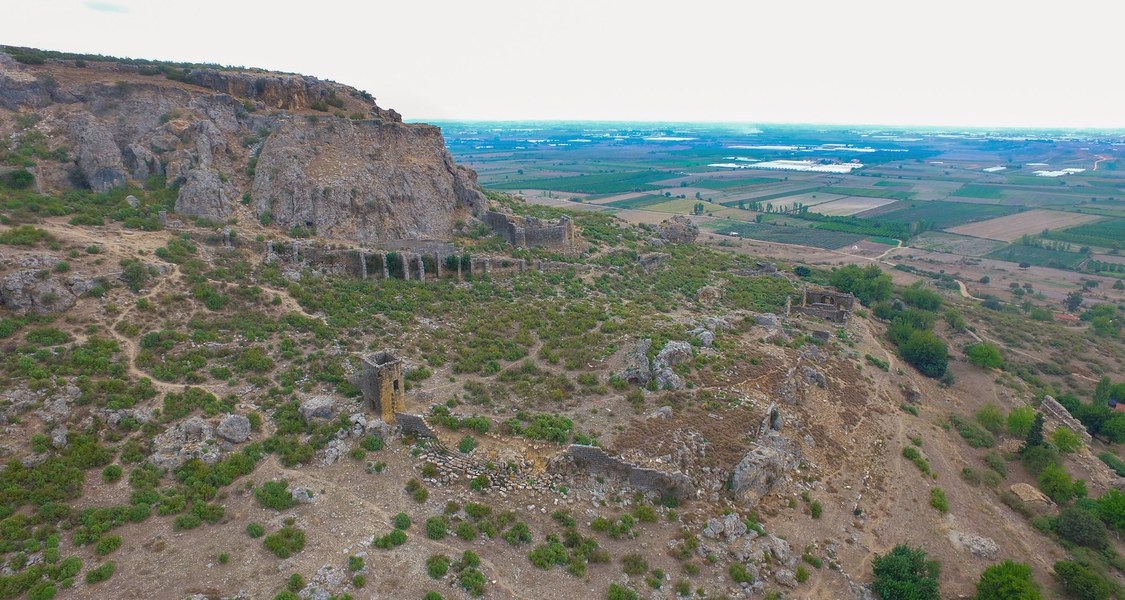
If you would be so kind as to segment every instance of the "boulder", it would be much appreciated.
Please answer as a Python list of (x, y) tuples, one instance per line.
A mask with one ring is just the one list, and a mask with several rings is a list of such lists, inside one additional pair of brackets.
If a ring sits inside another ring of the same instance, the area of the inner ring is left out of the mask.
[(827, 384), (825, 374), (820, 370), (806, 365), (801, 367), (801, 371), (802, 377), (806, 383), (811, 385), (814, 384), (821, 388), (827, 388)]
[(661, 237), (669, 243), (682, 244), (693, 243), (696, 239), (699, 233), (699, 228), (687, 217), (678, 215), (661, 222), (657, 229)]
[(76, 142), (77, 165), (92, 190), (96, 192), (104, 192), (126, 184), (126, 170), (122, 160), (122, 154), (115, 141), (112, 132), (92, 114), (85, 112), (74, 114), (71, 121), (72, 134)]
[(64, 282), (53, 275), (41, 278), (36, 270), (20, 270), (8, 274), (0, 279), (0, 302), (10, 310), (20, 312), (32, 311), (41, 314), (47, 314), (65, 311), (74, 306), (78, 298)]
[(220, 422), (215, 432), (218, 436), (232, 443), (241, 443), (246, 441), (250, 436), (251, 432), (250, 421), (246, 416), (237, 414), (231, 414), (224, 417)]
[(670, 340), (658, 354), (656, 358), (657, 363), (667, 366), (671, 366), (676, 365), (691, 359), (693, 354), (691, 345), (687, 342)]
[(652, 376), (649, 360), (647, 354), (652, 344), (652, 340), (647, 338), (637, 342), (633, 348), (626, 354), (624, 362), (625, 366), (621, 374), (621, 378), (630, 383), (643, 387), (647, 386)]
[(798, 585), (798, 581), (793, 571), (786, 569), (782, 569), (774, 572), (774, 577), (778, 584), (791, 588), (796, 588)]
[(304, 420), (309, 423), (317, 422), (322, 423), (332, 420), (336, 415), (335, 401), (331, 396), (314, 396), (303, 401), (300, 405), (299, 412)]
[(306, 487), (292, 489), (291, 495), (295, 501), (306, 504), (313, 502), (314, 494), (312, 490)]
[(712, 347), (715, 339), (715, 333), (702, 327), (698, 327), (690, 332), (693, 337), (699, 340), (701, 345), (706, 348)]
[(696, 300), (703, 304), (713, 304), (722, 299), (722, 290), (717, 287), (708, 285), (702, 287), (696, 292)]
[(950, 542), (957, 548), (963, 550), (967, 550), (976, 556), (990, 560), (995, 559), (999, 550), (998, 545), (991, 539), (979, 536), (967, 534), (956, 530), (951, 530), (948, 535)]
[(778, 315), (771, 313), (756, 314), (754, 318), (757, 325), (762, 326), (771, 331), (775, 331), (781, 329), (781, 319)]
[(667, 367), (661, 367), (653, 370), (652, 375), (652, 381), (654, 381), (658, 389), (669, 390), (675, 390), (684, 388), (684, 382), (680, 376)]
[(757, 441), (735, 468), (731, 481), (732, 491), (754, 502), (766, 495), (787, 479), (789, 473), (799, 465), (802, 457), (800, 450), (779, 434), (771, 433)]
[(60, 425), (51, 431), (50, 435), (52, 448), (61, 449), (65, 449), (68, 444), (67, 437), (68, 431), (65, 426)]

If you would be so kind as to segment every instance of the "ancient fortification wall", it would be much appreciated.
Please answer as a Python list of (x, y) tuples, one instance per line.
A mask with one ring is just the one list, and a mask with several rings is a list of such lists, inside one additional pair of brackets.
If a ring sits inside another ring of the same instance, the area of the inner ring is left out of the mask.
[(640, 467), (626, 462), (619, 458), (611, 456), (599, 447), (574, 444), (569, 447), (566, 454), (575, 465), (592, 473), (620, 477), (636, 488), (656, 492), (664, 496), (685, 499), (692, 494), (696, 486), (685, 474), (663, 472), (658, 470)]
[(496, 211), (488, 211), (483, 217), (483, 221), (499, 235), (512, 245), (520, 248), (535, 247), (564, 250), (569, 248), (575, 238), (573, 222), (567, 216), (556, 220), (549, 220), (504, 214)]

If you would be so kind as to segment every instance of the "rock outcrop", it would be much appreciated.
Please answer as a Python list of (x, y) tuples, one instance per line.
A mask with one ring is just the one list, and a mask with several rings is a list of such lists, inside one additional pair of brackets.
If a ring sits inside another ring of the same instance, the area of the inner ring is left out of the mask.
[[(99, 60), (80, 69), (71, 60), (47, 59), (41, 64), (20, 64), (0, 46), (0, 111), (34, 111), (39, 121), (28, 131), (41, 133), (64, 159), (39, 161), (36, 178), (48, 191), (63, 192), (68, 185), (87, 185), (98, 193), (160, 175), (179, 190), (175, 212), (220, 221), (250, 211), (248, 216), (288, 228), (300, 226), (326, 236), (362, 242), (447, 238), (458, 220), (485, 213), (487, 202), (472, 170), (456, 165), (437, 127), (403, 123), (397, 112), (379, 107), (369, 94), (340, 84), (300, 75), (211, 68), (169, 69), (159, 73), (141, 72), (136, 65)], [(242, 209), (240, 198), (251, 206)]]
[(693, 243), (696, 239), (699, 233), (699, 228), (687, 217), (681, 215), (677, 215), (660, 223), (658, 227), (658, 231), (661, 238), (670, 243), (677, 244)]

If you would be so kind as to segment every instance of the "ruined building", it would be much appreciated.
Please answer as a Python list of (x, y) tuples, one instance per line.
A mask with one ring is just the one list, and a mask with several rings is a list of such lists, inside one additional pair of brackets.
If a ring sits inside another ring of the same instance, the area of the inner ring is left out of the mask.
[(559, 250), (568, 250), (575, 240), (575, 231), (573, 223), (569, 217), (564, 216), (556, 220), (551, 220), (511, 215), (489, 210), (482, 219), (486, 224), (509, 243), (519, 248), (538, 247)]
[(822, 289), (810, 289), (806, 287), (802, 291), (801, 304), (791, 309), (798, 313), (817, 317), (840, 324), (846, 323), (855, 302), (855, 297), (850, 293), (844, 293)]
[(361, 387), (363, 396), (368, 409), (379, 415), (384, 422), (391, 423), (395, 422), (395, 413), (405, 412), (404, 385), (404, 367), (402, 361), (388, 351), (381, 351), (367, 355), (363, 359), (363, 372), (361, 376)]

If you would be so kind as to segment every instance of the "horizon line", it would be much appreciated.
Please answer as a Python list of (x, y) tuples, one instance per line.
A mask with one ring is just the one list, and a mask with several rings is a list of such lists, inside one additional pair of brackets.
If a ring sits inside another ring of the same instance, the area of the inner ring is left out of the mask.
[(639, 119), (586, 119), (564, 118), (460, 118), (452, 117), (430, 118), (423, 117), (415, 118), (404, 117), (402, 121), (410, 123), (435, 123), (440, 122), (471, 123), (519, 123), (534, 122), (557, 123), (633, 123), (663, 125), (711, 125), (764, 126), (817, 127), (927, 129), (1007, 130), (1022, 131), (1034, 130), (1065, 131), (1091, 131), (1121, 133), (1125, 135), (1125, 125), (1115, 126), (1005, 125), (960, 125), (938, 124), (895, 124), (797, 121), (744, 121), (722, 120), (661, 120)]

